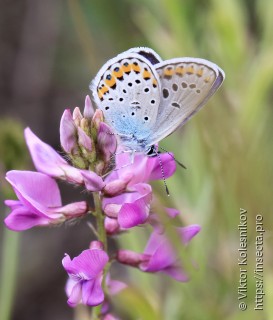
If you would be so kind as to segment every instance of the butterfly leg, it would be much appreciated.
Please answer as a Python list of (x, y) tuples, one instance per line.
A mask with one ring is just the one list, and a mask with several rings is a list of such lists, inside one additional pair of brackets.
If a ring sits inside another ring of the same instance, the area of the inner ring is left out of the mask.
[(119, 168), (114, 169), (114, 171), (116, 171), (131, 165), (133, 165), (135, 156), (136, 150), (124, 150), (119, 153), (117, 154), (130, 153), (130, 161), (129, 163), (124, 165)]

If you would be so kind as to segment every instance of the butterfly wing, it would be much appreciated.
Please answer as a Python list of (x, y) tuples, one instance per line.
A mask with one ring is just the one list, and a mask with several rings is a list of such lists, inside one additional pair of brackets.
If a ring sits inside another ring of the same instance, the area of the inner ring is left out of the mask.
[[(121, 136), (130, 136), (134, 135), (139, 139), (143, 138), (145, 140), (151, 133), (150, 128), (155, 125), (156, 118), (160, 101), (160, 83), (158, 74), (149, 60), (137, 52), (133, 52), (127, 51), (108, 61), (101, 69), (96, 77), (92, 82), (90, 86), (96, 103), (99, 109), (103, 111), (106, 121), (112, 128), (114, 132)], [(153, 51), (149, 53), (153, 56)]]
[(221, 85), (225, 77), (224, 73), (218, 66), (207, 60), (196, 58), (177, 58), (164, 61), (155, 65), (156, 70), (159, 74), (161, 85), (161, 95), (157, 118), (153, 130), (153, 134), (150, 138), (149, 144), (151, 145), (161, 140), (183, 125), (202, 107)]
[(145, 47), (134, 47), (136, 48), (132, 48), (125, 52), (126, 53), (136, 53), (142, 56), (148, 60), (149, 60), (152, 65), (156, 64), (162, 61), (161, 57), (153, 50), (151, 48)]

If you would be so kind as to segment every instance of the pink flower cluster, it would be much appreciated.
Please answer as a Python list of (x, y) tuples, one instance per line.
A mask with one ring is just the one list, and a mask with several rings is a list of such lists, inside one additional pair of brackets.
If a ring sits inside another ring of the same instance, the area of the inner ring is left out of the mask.
[[(117, 280), (111, 280), (109, 274), (104, 274), (105, 266), (109, 270), (111, 262), (115, 260), (123, 264), (138, 268), (144, 272), (156, 273), (161, 272), (166, 274), (178, 281), (187, 281), (188, 277), (183, 268), (170, 241), (166, 235), (164, 227), (155, 213), (151, 214), (151, 208), (153, 201), (153, 195), (150, 181), (162, 179), (161, 168), (157, 157), (149, 157), (137, 153), (133, 165), (127, 165), (130, 161), (128, 153), (116, 153), (117, 143), (115, 135), (111, 134), (111, 129), (103, 121), (103, 113), (99, 110), (94, 111), (89, 97), (87, 95), (83, 115), (77, 107), (71, 114), (70, 110), (65, 110), (61, 120), (60, 129), (60, 136), (61, 144), (69, 161), (60, 156), (53, 148), (39, 139), (29, 128), (25, 129), (25, 138), (34, 164), (38, 172), (12, 170), (7, 173), (6, 178), (13, 188), (19, 200), (6, 200), (5, 204), (10, 207), (11, 213), (5, 218), (5, 223), (8, 228), (15, 231), (21, 231), (37, 226), (48, 226), (62, 223), (70, 219), (76, 219), (87, 214), (92, 214), (103, 221), (103, 231), (107, 238), (136, 226), (148, 224), (154, 228), (143, 254), (121, 249), (111, 258), (106, 250), (107, 240), (103, 243), (102, 239), (91, 242), (90, 248), (84, 251), (72, 260), (66, 254), (63, 260), (63, 265), (69, 276), (66, 288), (66, 292), (68, 296), (68, 304), (73, 307), (80, 303), (92, 306), (100, 305), (105, 299), (105, 285), (109, 295), (117, 293), (126, 286)], [(55, 179), (60, 179), (75, 185), (81, 185), (92, 195), (97, 196), (100, 202), (100, 208), (90, 208), (86, 202), (82, 201), (63, 205), (61, 199), (60, 192)], [(183, 247), (201, 230), (197, 224), (186, 227), (171, 227), (177, 234)], [(176, 168), (173, 158), (170, 154), (165, 153), (160, 155), (166, 178), (172, 176)], [(166, 217), (171, 221), (179, 214), (178, 210), (167, 208)], [(115, 319), (108, 312), (105, 306), (104, 319)], [(116, 170), (111, 171), (114, 163)], [(100, 211), (102, 216), (97, 217)]]

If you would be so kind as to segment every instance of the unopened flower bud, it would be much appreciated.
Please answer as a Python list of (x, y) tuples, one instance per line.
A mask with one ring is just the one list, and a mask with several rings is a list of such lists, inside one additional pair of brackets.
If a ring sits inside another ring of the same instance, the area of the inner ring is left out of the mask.
[(83, 115), (84, 113), (84, 118), (89, 119), (91, 119), (93, 117), (94, 113), (94, 109), (90, 98), (89, 95), (87, 95), (85, 101), (85, 105)]
[(136, 267), (138, 267), (139, 264), (147, 261), (149, 257), (148, 256), (144, 254), (138, 253), (128, 250), (119, 250), (117, 254), (117, 259), (120, 263)]
[(104, 121), (103, 113), (100, 109), (96, 109), (96, 110), (92, 119), (92, 127), (93, 127), (97, 130), (98, 130), (100, 123)]
[(106, 185), (104, 189), (104, 194), (110, 196), (114, 196), (119, 194), (125, 191), (125, 190), (127, 186), (127, 182), (121, 179), (117, 179), (117, 180), (112, 181), (107, 184)]
[(111, 218), (117, 218), (118, 216), (118, 214), (122, 206), (123, 205), (117, 204), (107, 204), (104, 209), (104, 211), (107, 216)]
[(73, 119), (75, 123), (76, 126), (80, 126), (80, 123), (83, 117), (79, 108), (77, 106), (73, 111)]
[(89, 246), (89, 247), (92, 251), (94, 249), (98, 249), (103, 250), (104, 248), (104, 246), (102, 242), (100, 241), (98, 241), (94, 240), (96, 241), (92, 241)]
[(70, 111), (69, 109), (66, 109), (63, 114), (61, 119), (60, 126), (60, 140), (63, 150), (68, 153), (73, 153), (73, 149), (74, 151), (77, 147), (77, 145), (76, 132), (77, 132), (75, 124)]
[(87, 135), (81, 127), (79, 127), (77, 128), (78, 134), (78, 141), (79, 145), (85, 149), (90, 152), (92, 151), (92, 142), (91, 138)]
[(89, 132), (90, 126), (90, 124), (87, 118), (83, 118), (80, 123), (80, 127), (86, 132)]
[(117, 147), (117, 141), (115, 136), (111, 131), (110, 127), (102, 121), (99, 126), (97, 141), (98, 139), (98, 145), (100, 149), (104, 155), (104, 159), (107, 163), (108, 162), (110, 161), (111, 157), (115, 152)]
[(106, 231), (108, 235), (112, 235), (118, 233), (120, 229), (120, 227), (118, 223), (117, 219), (113, 219), (108, 217), (106, 217), (104, 221), (104, 226)]

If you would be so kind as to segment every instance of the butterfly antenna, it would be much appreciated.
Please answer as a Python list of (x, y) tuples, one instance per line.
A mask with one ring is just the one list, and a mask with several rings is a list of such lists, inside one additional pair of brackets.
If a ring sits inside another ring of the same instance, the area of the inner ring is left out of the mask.
[(176, 163), (180, 166), (185, 169), (187, 169), (186, 166), (179, 161), (169, 152), (165, 149), (159, 146), (160, 150), (161, 149), (171, 156)]
[(166, 181), (163, 167), (161, 158), (159, 153), (157, 151), (156, 154), (158, 158), (160, 167), (163, 180), (165, 187), (166, 192), (168, 196), (170, 196), (169, 189), (168, 189)]

